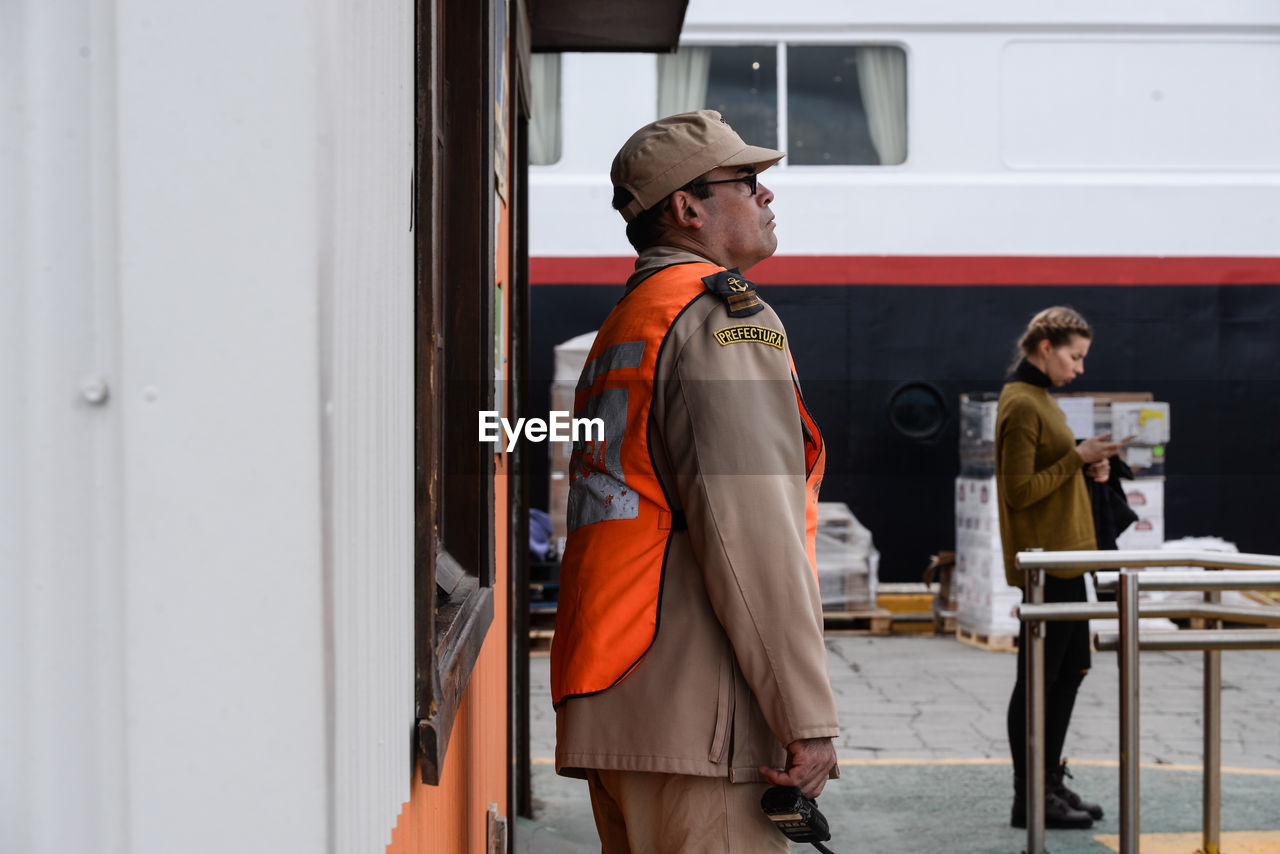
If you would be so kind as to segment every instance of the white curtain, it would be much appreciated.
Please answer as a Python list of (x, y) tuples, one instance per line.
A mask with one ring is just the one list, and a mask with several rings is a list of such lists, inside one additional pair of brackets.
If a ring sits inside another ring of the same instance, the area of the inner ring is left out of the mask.
[(882, 165), (895, 165), (905, 162), (907, 154), (906, 67), (905, 52), (901, 48), (889, 46), (859, 47), (857, 54), (857, 68), (860, 92), (867, 115), (870, 134)]
[(529, 126), (529, 160), (532, 165), (549, 165), (557, 162), (561, 158), (562, 136), (561, 103), (561, 55), (553, 53), (536, 53), (531, 56), (531, 92), (533, 101)]
[(706, 101), (711, 55), (711, 47), (681, 47), (676, 53), (658, 56), (658, 117), (662, 117), (706, 108)]

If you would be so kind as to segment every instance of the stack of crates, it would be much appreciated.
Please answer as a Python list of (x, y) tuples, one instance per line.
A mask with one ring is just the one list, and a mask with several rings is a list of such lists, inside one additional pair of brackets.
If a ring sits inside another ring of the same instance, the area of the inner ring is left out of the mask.
[[(554, 347), (554, 374), (551, 389), (551, 411), (568, 411), (573, 416), (576, 387), (597, 333), (593, 331), (575, 337)], [(569, 488), (569, 468), (573, 445), (569, 442), (548, 442), (549, 454), (549, 513), (552, 525), (551, 544), (556, 555), (562, 554), (567, 533), (566, 513)]]
[[(961, 631), (984, 636), (1016, 636), (1020, 627), (1013, 611), (1022, 598), (1019, 589), (1006, 584), (998, 518), (994, 447), (998, 393), (984, 392), (961, 395), (960, 471), (955, 492), (957, 624)], [(1115, 438), (1134, 437), (1120, 455), (1133, 469), (1136, 479), (1121, 481), (1127, 498), (1139, 518), (1118, 539), (1119, 549), (1159, 549), (1164, 541), (1164, 463), (1170, 435), (1169, 403), (1153, 401), (1151, 393), (1107, 393), (1103, 394), (1064, 394), (1057, 397), (1078, 440), (1109, 431)]]
[(818, 506), (818, 524), (816, 545), (817, 569), (823, 611), (866, 611), (875, 608), (879, 553), (874, 547), (870, 531), (856, 519), (847, 504), (839, 502), (820, 502)]

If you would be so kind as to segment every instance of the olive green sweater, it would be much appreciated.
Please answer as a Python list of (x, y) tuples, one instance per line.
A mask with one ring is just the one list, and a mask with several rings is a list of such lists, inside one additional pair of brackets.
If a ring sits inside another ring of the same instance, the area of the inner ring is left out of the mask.
[[(1096, 549), (1096, 541), (1087, 486), (1082, 472), (1083, 461), (1075, 449), (1075, 440), (1064, 415), (1045, 387), (1015, 380), (1004, 385), (998, 404), (995, 437), (996, 474), (1000, 531), (1004, 555), (1006, 579), (1011, 586), (1023, 587), (1023, 573), (1015, 569), (1014, 554), (1027, 549), (1059, 550)], [(1083, 573), (1070, 571), (1053, 571), (1054, 576), (1073, 577)]]

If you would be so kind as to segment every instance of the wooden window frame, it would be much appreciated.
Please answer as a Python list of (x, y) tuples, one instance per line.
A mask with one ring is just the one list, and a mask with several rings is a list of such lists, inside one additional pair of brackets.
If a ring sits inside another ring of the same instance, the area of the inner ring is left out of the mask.
[(422, 782), (439, 784), (453, 722), (494, 615), (494, 459), (492, 446), (477, 441), (477, 412), (494, 408), (495, 192), (493, 111), (475, 108), (494, 101), (493, 0), (418, 0), (416, 7), (416, 67), (414, 203), (416, 291), (415, 310), (415, 579), (416, 745)]
[[(512, 0), (508, 6), (511, 17), (509, 64), (511, 71), (508, 121), (510, 150), (509, 210), (512, 281), (509, 330), (508, 399), (512, 417), (523, 417), (529, 410), (528, 379), (531, 347), (528, 228), (528, 132), (531, 98), (531, 35), (528, 10), (525, 0)], [(530, 479), (528, 475), (530, 445), (521, 442), (506, 462), (509, 514), (509, 624), (514, 636), (508, 644), (508, 731), (509, 743), (508, 816), (532, 817), (530, 737), (529, 616), (529, 535)]]

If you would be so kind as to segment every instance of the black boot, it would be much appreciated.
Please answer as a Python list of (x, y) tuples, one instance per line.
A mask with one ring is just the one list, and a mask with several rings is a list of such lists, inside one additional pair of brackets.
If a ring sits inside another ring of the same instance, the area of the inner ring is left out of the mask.
[[(1087, 829), (1093, 826), (1093, 820), (1088, 812), (1077, 810), (1046, 787), (1045, 800), (1045, 827), (1053, 829)], [(1018, 828), (1026, 828), (1026, 809), (1025, 782), (1020, 778), (1015, 778), (1015, 796), (1011, 813), (1011, 826)]]
[(1051, 769), (1048, 773), (1047, 785), (1050, 792), (1056, 795), (1076, 810), (1088, 813), (1095, 820), (1101, 820), (1105, 812), (1100, 805), (1084, 801), (1080, 796), (1065, 785), (1065, 778), (1072, 778), (1073, 776), (1067, 767), (1067, 763), (1064, 759), (1056, 769)]

